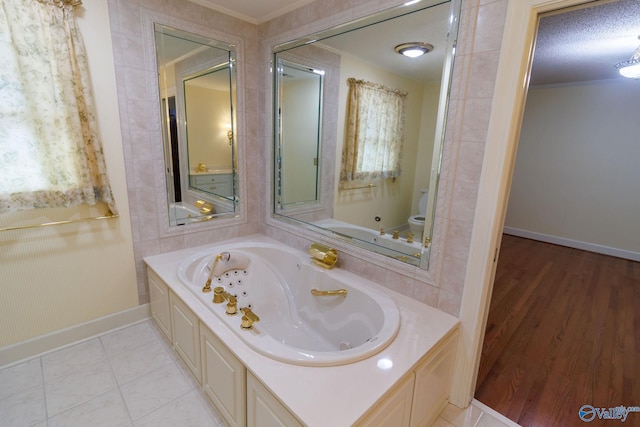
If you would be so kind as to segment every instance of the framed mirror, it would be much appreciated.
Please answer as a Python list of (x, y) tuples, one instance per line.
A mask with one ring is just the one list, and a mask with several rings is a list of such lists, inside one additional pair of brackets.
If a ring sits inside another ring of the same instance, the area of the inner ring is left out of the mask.
[(323, 79), (324, 71), (307, 67), (279, 58), (277, 64), (279, 79), (277, 98), (278, 112), (278, 136), (277, 153), (275, 157), (278, 161), (275, 170), (278, 183), (277, 187), (276, 202), (279, 210), (283, 210), (287, 207), (315, 204), (318, 200), (319, 182), (319, 155), (322, 138), (321, 130)]
[[(273, 131), (273, 214), (275, 218), (302, 226), (419, 267), (428, 269), (429, 249), (432, 235), (442, 148), (461, 1), (424, 1), (405, 4), (347, 24), (276, 46), (273, 52), (274, 104)], [(297, 186), (303, 186), (309, 191), (299, 194)]]
[(214, 219), (223, 216), (235, 215), (238, 209), (237, 155), (235, 133), (236, 123), (234, 113), (236, 98), (235, 50), (232, 45), (155, 23), (154, 28), (162, 123), (169, 222), (173, 226), (180, 226)]

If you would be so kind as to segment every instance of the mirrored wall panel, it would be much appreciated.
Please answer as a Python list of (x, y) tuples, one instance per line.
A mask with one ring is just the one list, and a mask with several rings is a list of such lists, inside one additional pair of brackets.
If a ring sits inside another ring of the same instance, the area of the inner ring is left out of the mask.
[(275, 47), (273, 56), (274, 82), (273, 212), (275, 218), (324, 233), (355, 245), (427, 269), (434, 218), (440, 162), (460, 7), (460, 2), (424, 0), (392, 9)]
[(155, 38), (162, 124), (169, 221), (172, 226), (180, 226), (214, 219), (221, 216), (234, 215), (238, 209), (237, 158), (234, 109), (236, 100), (235, 53), (232, 45), (155, 23)]
[(318, 200), (319, 157), (321, 141), (322, 99), (322, 86), (324, 71), (307, 67), (279, 58), (277, 63), (279, 80), (277, 97), (278, 113), (278, 138), (276, 158), (277, 160), (275, 172), (278, 183), (277, 205), (281, 209), (287, 206), (299, 206), (307, 204), (315, 204)]

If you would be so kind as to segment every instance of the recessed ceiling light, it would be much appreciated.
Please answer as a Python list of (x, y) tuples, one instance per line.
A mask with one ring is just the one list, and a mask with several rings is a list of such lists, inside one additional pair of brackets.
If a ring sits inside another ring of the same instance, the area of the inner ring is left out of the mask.
[(433, 45), (427, 43), (419, 42), (410, 42), (398, 45), (394, 48), (395, 52), (411, 58), (415, 58), (423, 55), (433, 50), (434, 49)]

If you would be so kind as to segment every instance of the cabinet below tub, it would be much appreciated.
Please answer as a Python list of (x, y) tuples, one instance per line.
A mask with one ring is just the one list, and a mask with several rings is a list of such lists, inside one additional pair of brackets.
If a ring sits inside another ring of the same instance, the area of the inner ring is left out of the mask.
[[(305, 421), (292, 411), (286, 401), (281, 399), (269, 384), (254, 374), (251, 366), (246, 366), (237, 355), (196, 313), (201, 307), (194, 307), (189, 304), (202, 304), (196, 299), (190, 299), (187, 294), (181, 294), (189, 303), (185, 302), (179, 294), (183, 290), (173, 290), (153, 269), (148, 268), (151, 315), (155, 322), (199, 383), (213, 406), (230, 427), (314, 426), (313, 418)], [(349, 422), (344, 425), (392, 427), (419, 427), (431, 425), (447, 403), (458, 337), (457, 325), (447, 333), (386, 391), (354, 422)], [(323, 402), (323, 396), (312, 388), (307, 388), (308, 396), (301, 396), (317, 405), (318, 411), (332, 411)], [(300, 367), (282, 363), (280, 368), (294, 370)], [(332, 367), (316, 367), (314, 372), (324, 369), (331, 371)]]

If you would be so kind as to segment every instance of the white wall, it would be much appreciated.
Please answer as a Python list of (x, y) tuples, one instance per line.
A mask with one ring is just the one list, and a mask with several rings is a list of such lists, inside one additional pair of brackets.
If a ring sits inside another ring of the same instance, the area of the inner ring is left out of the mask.
[[(78, 10), (78, 22), (83, 35), (88, 56), (100, 134), (106, 158), (106, 164), (121, 218), (101, 221), (14, 231), (0, 232), (0, 286), (2, 290), (0, 301), (0, 348), (5, 346), (122, 311), (138, 304), (131, 232), (120, 128), (107, 4), (107, 0), (86, 1)], [(42, 209), (0, 216), (0, 227), (22, 224), (38, 223), (100, 215), (106, 210), (85, 207), (65, 209)]]
[(529, 89), (505, 227), (633, 252), (640, 254), (640, 166), (640, 122), (640, 82), (622, 79)]

